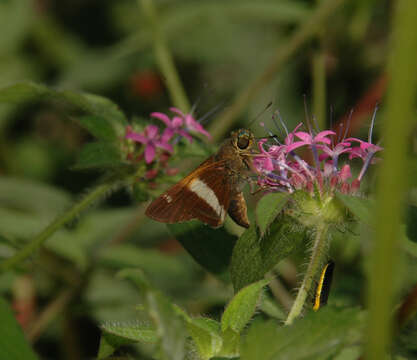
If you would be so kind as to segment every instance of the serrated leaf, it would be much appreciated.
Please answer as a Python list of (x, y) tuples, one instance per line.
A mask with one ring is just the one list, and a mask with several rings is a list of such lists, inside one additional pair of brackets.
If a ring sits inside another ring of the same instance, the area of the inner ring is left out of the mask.
[(268, 360), (278, 359), (305, 360), (327, 359), (331, 358), (335, 355), (344, 347), (358, 342), (361, 338), (361, 330), (364, 323), (364, 318), (358, 309), (349, 309), (339, 310), (328, 307), (316, 312), (309, 312), (304, 318), (296, 320), (292, 326), (280, 326), (276, 321), (259, 321), (254, 323), (249, 330), (242, 346), (241, 351), (241, 360), (255, 360), (259, 359)]
[(136, 324), (138, 325), (134, 325), (112, 324), (108, 323), (101, 326), (102, 333), (97, 359), (103, 359), (111, 355), (118, 347), (129, 344), (138, 342), (151, 343), (155, 343), (157, 340), (156, 332), (147, 326)]
[(186, 333), (184, 319), (179, 313), (176, 307), (163, 295), (151, 287), (142, 271), (135, 269), (125, 269), (119, 273), (119, 276), (130, 279), (141, 289), (144, 294), (145, 306), (150, 316), (154, 323), (160, 344), (161, 349), (161, 358), (165, 360), (181, 360), (184, 358)]
[(373, 222), (372, 215), (372, 210), (374, 206), (374, 202), (369, 199), (361, 198), (356, 196), (341, 194), (343, 193), (336, 193), (335, 195), (337, 199), (339, 199), (359, 220), (363, 222), (369, 226), (373, 225), (372, 220)]
[(108, 119), (102, 117), (96, 116), (84, 116), (76, 118), (80, 125), (91, 133), (95, 138), (102, 140), (113, 141), (117, 139), (118, 135), (113, 125), (109, 121)]
[(276, 221), (270, 226), (268, 234), (261, 239), (255, 226), (252, 226), (244, 232), (237, 242), (232, 255), (230, 270), (233, 285), (236, 292), (245, 286), (259, 280), (281, 260), (288, 256), (301, 242), (305, 237), (304, 232), (297, 227), (292, 220), (286, 217), (282, 217), (281, 221)]
[(7, 302), (2, 298), (0, 298), (0, 353), (2, 359), (13, 360), (19, 360), (23, 359), (28, 360), (36, 360), (38, 358), (27, 342), (21, 329), (16, 320), (14, 315)]
[(200, 356), (203, 360), (210, 359), (217, 354), (220, 350), (222, 346), (223, 341), (221, 335), (220, 329), (220, 325), (217, 321), (207, 318), (189, 318), (187, 322), (187, 329), (195, 343)]
[(209, 271), (216, 274), (220, 274), (228, 269), (233, 248), (236, 242), (236, 237), (227, 232), (224, 228), (214, 229), (197, 221), (190, 221), (185, 223), (173, 224), (169, 224), (168, 228), (173, 235), (183, 246), (187, 250), (197, 263), (198, 263)]
[(89, 114), (104, 118), (113, 124), (118, 134), (123, 135), (124, 128), (127, 124), (127, 120), (125, 116), (113, 102), (106, 98), (91, 94), (65, 90), (55, 90), (44, 85), (31, 82), (21, 82), (1, 88), (0, 89), (0, 102), (5, 103), (10, 103), (19, 104), (29, 101), (52, 100), (57, 100), (73, 107), (77, 110)]
[(79, 155), (77, 163), (74, 166), (74, 168), (79, 169), (93, 168), (104, 167), (114, 167), (123, 165), (119, 149), (114, 145), (110, 143), (104, 142), (95, 142), (84, 145)]
[(229, 328), (240, 334), (252, 317), (256, 309), (263, 287), (269, 283), (269, 280), (260, 280), (241, 289), (232, 299), (227, 306), (222, 316), (221, 323), (221, 329), (224, 333)]
[(289, 194), (276, 192), (278, 193), (271, 193), (264, 196), (260, 199), (256, 207), (256, 215), (257, 223), (263, 236), (269, 226), (274, 220), (281, 211), (289, 199)]

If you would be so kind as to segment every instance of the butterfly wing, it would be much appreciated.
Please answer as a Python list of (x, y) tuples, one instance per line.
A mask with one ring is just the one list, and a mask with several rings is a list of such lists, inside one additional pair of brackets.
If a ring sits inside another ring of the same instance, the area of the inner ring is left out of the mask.
[(226, 166), (226, 161), (216, 161), (211, 157), (204, 162), (200, 166), (178, 183), (173, 186), (151, 203), (146, 210), (146, 215), (158, 221), (168, 223), (174, 223), (197, 219), (213, 227), (217, 227), (223, 224), (230, 201), (230, 193), (231, 186)]

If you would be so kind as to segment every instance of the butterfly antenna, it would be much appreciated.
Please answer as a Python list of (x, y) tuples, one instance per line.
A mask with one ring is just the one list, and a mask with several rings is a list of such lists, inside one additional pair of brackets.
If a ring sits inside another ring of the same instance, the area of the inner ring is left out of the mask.
[(203, 86), (203, 88), (195, 101), (192, 106), (190, 112), (190, 114), (193, 114), (197, 107), (201, 101), (206, 90), (209, 89), (208, 91), (210, 92), (214, 92), (214, 89), (212, 89), (210, 90), (207, 83), (206, 82)]
[(257, 120), (272, 106), (273, 102), (271, 100), (262, 111), (248, 124), (248, 128), (250, 129), (251, 125)]
[(225, 103), (225, 101), (223, 101), (217, 105), (212, 109), (210, 110), (200, 118), (197, 121), (202, 124), (203, 124), (214, 114), (220, 110), (220, 108), (222, 108)]
[[(280, 145), (281, 145), (280, 141), (278, 139), (277, 135), (276, 135), (268, 128), (266, 126), (262, 121), (260, 124), (269, 134), (269, 137), (267, 138), (271, 138), (275, 140), (275, 142), (276, 142)], [(265, 138), (264, 136), (263, 138)]]

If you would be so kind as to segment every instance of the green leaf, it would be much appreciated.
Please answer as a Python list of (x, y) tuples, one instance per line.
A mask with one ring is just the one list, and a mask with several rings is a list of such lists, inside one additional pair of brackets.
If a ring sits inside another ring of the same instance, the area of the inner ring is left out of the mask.
[(130, 279), (141, 289), (144, 294), (145, 306), (150, 316), (154, 323), (159, 340), (162, 359), (167, 360), (183, 360), (185, 352), (185, 346), (186, 332), (184, 320), (175, 306), (163, 295), (151, 287), (144, 275), (140, 270), (134, 269), (125, 269), (119, 273), (119, 276)]
[(19, 104), (30, 101), (53, 100), (57, 100), (73, 107), (79, 111), (105, 119), (112, 124), (119, 135), (123, 135), (124, 129), (127, 124), (127, 120), (125, 116), (113, 102), (106, 98), (91, 94), (65, 90), (54, 90), (44, 85), (31, 82), (22, 82), (4, 87), (0, 89), (0, 103), (10, 103)]
[(220, 329), (220, 325), (217, 321), (207, 318), (188, 318), (187, 323), (187, 329), (195, 343), (200, 356), (204, 360), (209, 359), (216, 355), (220, 350), (222, 346), (223, 342)]
[(79, 169), (91, 168), (104, 167), (112, 167), (124, 165), (121, 160), (121, 155), (119, 149), (114, 145), (110, 143), (104, 142), (96, 142), (94, 143), (87, 143), (82, 149), (79, 155), (77, 163), (74, 166), (74, 168)]
[(168, 227), (170, 231), (177, 240), (180, 241), (184, 248), (190, 253), (194, 260), (209, 271), (216, 274), (220, 274), (228, 269), (233, 248), (236, 242), (236, 237), (227, 232), (224, 228), (214, 229), (197, 221), (190, 221), (185, 223), (173, 224), (169, 224)]
[(346, 195), (341, 193), (336, 193), (336, 198), (340, 200), (344, 206), (346, 206), (359, 220), (363, 222), (369, 226), (372, 226), (372, 210), (374, 206), (374, 202), (369, 199), (362, 198), (350, 195)]
[(252, 317), (256, 309), (263, 287), (269, 283), (269, 280), (260, 280), (241, 289), (232, 299), (227, 306), (222, 316), (221, 323), (221, 328), (224, 333), (229, 328), (240, 334), (241, 332)]
[(222, 347), (218, 355), (219, 356), (230, 358), (236, 357), (240, 355), (240, 336), (237, 332), (233, 331), (230, 327), (224, 332), (222, 333), (222, 337), (223, 343)]
[(348, 309), (340, 310), (328, 307), (316, 312), (309, 312), (304, 318), (296, 320), (292, 326), (279, 326), (276, 321), (260, 321), (256, 322), (250, 327), (241, 349), (241, 360), (255, 360), (259, 359), (268, 360), (276, 359), (307, 360), (327, 359), (332, 358), (346, 346), (357, 343), (361, 338), (361, 332), (364, 322), (364, 318), (358, 309)]
[(274, 220), (281, 211), (286, 204), (289, 199), (289, 194), (276, 192), (268, 194), (262, 197), (259, 201), (256, 208), (256, 215), (257, 223), (263, 236), (269, 226)]
[(103, 359), (111, 355), (118, 347), (129, 344), (138, 342), (151, 343), (155, 343), (157, 340), (155, 330), (141, 324), (132, 325), (114, 324), (108, 324), (101, 325), (102, 333), (97, 359)]
[(260, 239), (255, 225), (246, 230), (238, 240), (233, 251), (230, 270), (235, 293), (245, 286), (259, 280), (281, 260), (288, 256), (301, 242), (305, 237), (304, 231), (288, 217), (282, 217), (279, 221), (275, 221), (269, 228), (269, 234)]
[(15, 318), (15, 317), (8, 304), (3, 298), (0, 298), (0, 353), (2, 359), (13, 360), (36, 360), (38, 358), (27, 342), (22, 331)]
[(113, 141), (117, 139), (118, 135), (113, 125), (109, 121), (109, 119), (97, 116), (84, 116), (76, 118), (82, 127), (89, 131), (92, 135), (101, 140)]

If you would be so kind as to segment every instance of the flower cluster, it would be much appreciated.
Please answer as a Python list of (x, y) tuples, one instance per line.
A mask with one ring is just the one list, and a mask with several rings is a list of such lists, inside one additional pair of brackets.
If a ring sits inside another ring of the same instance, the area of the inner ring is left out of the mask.
[[(367, 142), (353, 137), (345, 138), (330, 129), (316, 133), (312, 130), (306, 131), (299, 131), (303, 124), (299, 124), (290, 134), (281, 120), (281, 124), (287, 133), (283, 144), (274, 136), (275, 144), (268, 144), (266, 139), (261, 139), (258, 143), (260, 154), (254, 158), (254, 165), (259, 174), (258, 183), (261, 187), (269, 190), (293, 192), (297, 190), (305, 190), (312, 193), (317, 189), (321, 193), (339, 191), (346, 194), (357, 192), (364, 175), (370, 164), (376, 160), (374, 156), (376, 152), (381, 151), (381, 147), (372, 143), (372, 132), (375, 116), (374, 112)], [(362, 168), (357, 177), (352, 179), (351, 169), (348, 162), (340, 166), (340, 155), (345, 155), (347, 159), (360, 158), (363, 162)], [(300, 157), (295, 151), (302, 148), (307, 149), (311, 155), (311, 164)]]
[[(171, 118), (164, 113), (156, 112), (151, 113), (150, 116), (163, 122), (166, 128), (160, 134), (159, 127), (155, 125), (147, 125), (143, 132), (135, 132), (131, 126), (127, 126), (125, 138), (130, 139), (137, 143), (141, 144), (139, 155), (134, 159), (139, 160), (144, 159), (147, 165), (158, 162), (164, 168), (174, 149), (173, 145), (177, 143), (180, 138), (184, 137), (190, 142), (194, 141), (191, 134), (193, 132), (202, 134), (210, 138), (210, 134), (206, 131), (200, 123), (196, 121), (191, 114), (185, 114), (176, 108), (170, 108), (171, 112), (175, 115)], [(157, 174), (157, 169), (149, 169), (145, 177), (152, 178)], [(173, 173), (172, 169), (167, 169), (166, 174)]]

